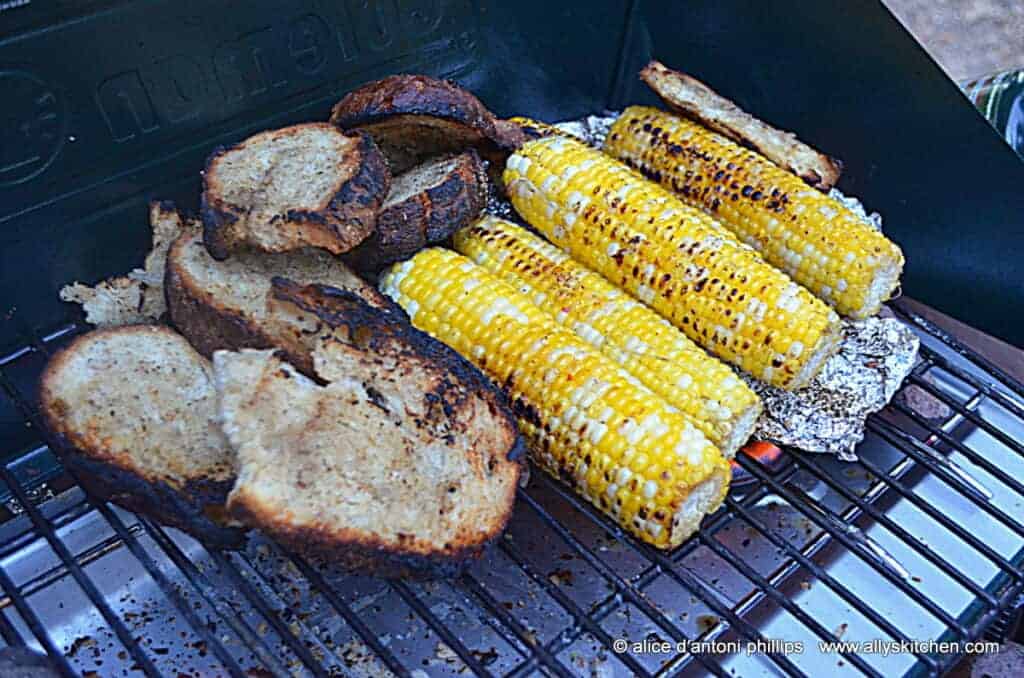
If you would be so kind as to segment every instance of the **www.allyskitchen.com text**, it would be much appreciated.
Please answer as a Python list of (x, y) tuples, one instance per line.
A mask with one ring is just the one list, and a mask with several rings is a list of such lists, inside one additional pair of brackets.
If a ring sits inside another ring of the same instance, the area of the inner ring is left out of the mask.
[[(666, 641), (649, 638), (633, 641), (618, 637), (612, 644), (612, 648), (616, 653), (649, 654), (689, 653), (694, 654), (745, 654), (749, 656), (756, 654), (803, 654), (808, 648), (803, 641), (791, 641), (772, 639), (745, 642), (741, 641), (696, 640)], [(999, 643), (984, 641), (970, 641), (966, 642), (925, 640), (899, 640), (873, 639), (864, 641), (833, 641), (821, 640), (817, 642), (817, 649), (824, 654), (869, 654), (887, 656), (899, 654), (973, 654), (998, 651)]]

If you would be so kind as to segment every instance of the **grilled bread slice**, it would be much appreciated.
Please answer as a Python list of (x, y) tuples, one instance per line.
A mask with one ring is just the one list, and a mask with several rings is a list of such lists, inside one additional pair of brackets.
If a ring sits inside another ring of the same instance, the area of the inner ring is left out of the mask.
[(78, 338), (51, 359), (42, 376), (40, 391), (41, 412), (65, 466), (75, 472), (87, 490), (114, 503), (189, 532), (216, 546), (236, 546), (242, 541), (243, 531), (224, 522), (223, 504), (235, 476), (228, 444), (216, 419), (216, 397), (209, 363), (182, 337), (164, 325), (133, 325), (93, 331)]
[(238, 480), (228, 499), (229, 514), (295, 550), (325, 558), (351, 570), (384, 577), (426, 577), (454, 575), (502, 533), (511, 513), (524, 450), (516, 426), (500, 394), (483, 376), (450, 349), (347, 292), (316, 286), (302, 287), (278, 279), (274, 295), (281, 304), (293, 304), (293, 313), (315, 315), (332, 330), (319, 335), (314, 355), (318, 376), (329, 383), (322, 387), (267, 351), (218, 352), (213, 357), (223, 428), (237, 456)]
[(260, 133), (232, 147), (218, 149), (207, 159), (201, 209), (206, 244), (214, 258), (225, 259), (230, 252), (243, 248), (252, 248), (269, 252), (281, 252), (312, 246), (338, 254), (350, 250), (372, 232), (376, 214), (389, 189), (390, 177), (386, 162), (369, 135), (358, 131), (343, 132), (328, 123), (308, 123)]
[(165, 285), (171, 322), (202, 355), (209, 357), (218, 349), (263, 348), (280, 348), (291, 362), (308, 375), (314, 374), (309, 348), (316, 329), (294, 323), (275, 314), (266, 307), (272, 278), (280, 276), (306, 284), (319, 283), (353, 291), (373, 305), (383, 308), (393, 308), (391, 302), (334, 257), (322, 251), (311, 249), (275, 254), (241, 252), (222, 262), (210, 257), (197, 230), (182, 234), (168, 253)]
[(488, 186), (486, 167), (474, 149), (454, 156), (441, 156), (419, 165), (396, 177), (376, 221), (374, 232), (357, 247), (343, 256), (344, 261), (357, 270), (364, 272), (376, 272), (388, 264), (408, 258), (427, 245), (445, 240), (454, 232), (477, 218), (485, 206)]
[(473, 94), (453, 83), (421, 75), (396, 75), (368, 83), (346, 95), (333, 108), (331, 122), (345, 129), (361, 129), (370, 133), (387, 158), (393, 175), (402, 173), (434, 156), (461, 152), (471, 147), (476, 148), (482, 157), (490, 163), (491, 177), (498, 184), (507, 154), (527, 140), (519, 126), (497, 118)]
[(715, 131), (759, 152), (776, 164), (792, 172), (814, 187), (827, 192), (838, 180), (842, 170), (842, 162), (810, 147), (796, 138), (795, 134), (773, 128), (745, 111), (698, 80), (684, 73), (670, 69), (653, 59), (640, 73), (640, 77), (669, 107)]
[(149, 323), (160, 321), (166, 312), (166, 306), (163, 284), (166, 256), (171, 245), (183, 230), (182, 221), (172, 202), (165, 201), (150, 203), (150, 223), (152, 231), (152, 249), (145, 259), (144, 267), (134, 269), (125, 276), (114, 277), (91, 286), (76, 282), (62, 288), (59, 293), (61, 300), (80, 304), (86, 316), (86, 322), (99, 327), (113, 327), (130, 324)]

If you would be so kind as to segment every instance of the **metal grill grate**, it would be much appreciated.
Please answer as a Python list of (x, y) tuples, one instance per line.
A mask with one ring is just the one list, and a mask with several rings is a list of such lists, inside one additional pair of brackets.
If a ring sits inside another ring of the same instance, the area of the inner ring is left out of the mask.
[[(0, 358), (0, 421), (12, 455), (0, 469), (9, 517), (0, 527), (0, 636), (7, 645), (28, 645), (49, 655), (63, 674), (246, 675), (256, 666), (275, 674), (378, 675), (383, 667), (398, 675), (698, 675), (939, 674), (959, 657), (918, 647), (910, 653), (826, 652), (818, 641), (972, 641), (1005, 624), (1024, 588), (1024, 386), (898, 302), (891, 309), (922, 336), (921, 361), (887, 410), (872, 417), (856, 463), (786, 451), (782, 463), (768, 467), (742, 454), (737, 461), (756, 481), (735, 491), (695, 538), (668, 554), (636, 542), (556, 482), (537, 472), (523, 490), (509, 531), (487, 558), (456, 581), (424, 583), (387, 582), (349, 575), (303, 560), (256, 536), (242, 553), (210, 551), (177, 532), (91, 499), (60, 471), (42, 440), (32, 392), (47, 356), (83, 329), (73, 324)], [(763, 642), (767, 652), (676, 651), (676, 642)], [(614, 652), (613, 642), (669, 642), (670, 652)], [(803, 653), (770, 644), (773, 638), (804, 642)]]

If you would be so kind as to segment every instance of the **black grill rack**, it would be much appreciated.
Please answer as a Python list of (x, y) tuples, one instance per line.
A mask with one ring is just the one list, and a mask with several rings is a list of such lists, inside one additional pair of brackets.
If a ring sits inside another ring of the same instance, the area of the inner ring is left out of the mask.
[[(256, 666), (275, 675), (379, 675), (385, 668), (397, 675), (780, 675), (938, 675), (953, 666), (963, 652), (916, 647), (910, 653), (826, 652), (818, 641), (977, 641), (993, 628), (1005, 629), (1024, 588), (1024, 385), (898, 301), (890, 309), (922, 338), (921, 359), (890, 406), (870, 419), (856, 463), (785, 451), (780, 462), (767, 465), (741, 454), (737, 461), (754, 481), (736, 489), (696, 536), (671, 553), (661, 553), (631, 538), (560, 484), (537, 472), (519, 494), (518, 507), (506, 535), (483, 561), (453, 582), (405, 583), (350, 576), (302, 559), (255, 535), (244, 552), (207, 550), (186, 536), (88, 497), (60, 469), (42, 440), (33, 391), (46, 357), (83, 329), (78, 323), (36, 338), (0, 359), (1, 413), (12, 455), (0, 469), (9, 517), (0, 527), (0, 634), (7, 645), (27, 645), (47, 654), (62, 675), (249, 675)], [(614, 650), (619, 641), (669, 644), (669, 652)], [(763, 642), (764, 652), (724, 651), (728, 642)], [(778, 640), (804, 641), (803, 653), (779, 646)]]

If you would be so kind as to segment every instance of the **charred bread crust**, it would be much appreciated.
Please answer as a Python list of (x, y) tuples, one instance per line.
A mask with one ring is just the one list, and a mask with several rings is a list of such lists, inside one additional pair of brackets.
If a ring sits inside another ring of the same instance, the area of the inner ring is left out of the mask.
[[(404, 312), (397, 309), (393, 315), (372, 307), (357, 295), (349, 291), (322, 285), (301, 285), (283, 278), (273, 278), (271, 295), (277, 300), (289, 303), (301, 310), (314, 315), (330, 328), (345, 328), (348, 336), (355, 345), (371, 354), (387, 353), (394, 354), (397, 346), (398, 357), (409, 356), (424, 358), (441, 371), (454, 377), (442, 379), (441, 386), (426, 396), (439, 404), (447, 415), (459, 408), (468, 397), (476, 396), (484, 398), (492, 415), (503, 419), (511, 437), (510, 445), (504, 456), (511, 461), (517, 461), (524, 449), (515, 443), (519, 440), (517, 424), (503, 392), (474, 366), (454, 350), (412, 326)], [(400, 312), (401, 321), (396, 323), (396, 315)]]
[[(172, 246), (168, 255), (164, 286), (171, 323), (201, 355), (211, 359), (214, 351), (222, 349), (238, 350), (245, 348), (261, 349), (278, 348), (286, 359), (304, 374), (316, 379), (309, 347), (309, 338), (294, 328), (279, 324), (270, 326), (236, 309), (229, 307), (209, 290), (203, 288), (189, 273), (185, 265), (184, 249), (193, 241), (192, 233), (184, 233)], [(390, 312), (398, 312), (398, 305), (368, 285), (365, 292), (372, 294), (374, 303)]]
[(420, 579), (455, 576), (481, 555), (500, 535), (511, 516), (516, 486), (526, 458), (524, 445), (515, 421), (502, 393), (473, 366), (451, 349), (412, 327), (371, 306), (351, 292), (320, 285), (303, 286), (281, 278), (273, 280), (273, 297), (319, 317), (326, 326), (345, 331), (333, 335), (370, 355), (388, 355), (400, 364), (405, 356), (424, 360), (446, 376), (425, 398), (440, 419), (456, 420), (470, 398), (481, 398), (506, 433), (507, 448), (498, 455), (516, 467), (508, 488), (509, 496), (493, 499), (508, 507), (494, 522), (494, 529), (482, 538), (477, 524), (467, 524), (447, 543), (440, 545), (411, 534), (400, 534), (396, 543), (359, 529), (327, 528), (292, 524), (257, 498), (246, 496), (246, 487), (236, 487), (229, 504), (231, 515), (243, 523), (255, 526), (274, 539), (307, 556), (320, 557), (354, 571), (367, 572), (379, 577)]
[(440, 182), (397, 203), (383, 208), (378, 215), (374, 232), (356, 248), (342, 256), (343, 260), (355, 269), (362, 272), (378, 271), (388, 264), (408, 258), (427, 245), (443, 241), (460, 228), (470, 223), (478, 217), (485, 206), (488, 186), (486, 167), (475, 150), (471, 149), (456, 156), (454, 165)]
[(238, 549), (244, 545), (247, 528), (226, 526), (215, 519), (226, 514), (224, 505), (228, 492), (232, 489), (233, 481), (193, 480), (177, 488), (160, 479), (144, 478), (113, 463), (95, 459), (73, 446), (63, 435), (53, 434), (53, 447), (66, 468), (86, 491), (95, 497), (115, 504), (132, 512), (148, 516), (162, 524), (177, 528), (194, 536), (205, 544), (222, 549)]
[(333, 107), (330, 122), (344, 129), (356, 128), (385, 121), (397, 115), (429, 116), (457, 123), (476, 132), (502, 148), (511, 149), (519, 144), (518, 130), (512, 126), (495, 124), (499, 121), (476, 96), (452, 82), (421, 75), (395, 75), (368, 83), (347, 94)]
[[(324, 248), (337, 255), (358, 245), (372, 231), (376, 216), (390, 186), (390, 172), (385, 159), (369, 134), (358, 130), (341, 132), (346, 136), (359, 138), (356, 149), (338, 161), (344, 164), (356, 163), (354, 171), (342, 172), (332, 193), (314, 209), (285, 208), (272, 217), (268, 226), (291, 230), (293, 245), (273, 250), (284, 251), (311, 245)], [(318, 128), (327, 133), (337, 133), (337, 128), (327, 123), (306, 123), (254, 135), (231, 147), (218, 146), (205, 163), (200, 209), (205, 244), (212, 257), (222, 260), (233, 250), (247, 245), (246, 231), (251, 210), (249, 206), (235, 204), (222, 197), (223, 187), (217, 173), (218, 165), (226, 155), (270, 138), (297, 134), (301, 129)]]
[(244, 543), (246, 530), (223, 524), (218, 519), (223, 515), (227, 495), (234, 483), (234, 478), (190, 478), (180, 486), (173, 486), (162, 478), (140, 474), (137, 470), (127, 467), (118, 457), (90, 452), (79, 447), (66, 433), (61, 399), (51, 396), (55, 375), (66, 358), (76, 350), (78, 343), (100, 334), (116, 333), (133, 327), (116, 327), (96, 330), (78, 337), (59, 352), (49, 361), (40, 379), (39, 394), (40, 409), (49, 444), (66, 468), (90, 494), (189, 533), (208, 544), (222, 548), (238, 548)]
[(640, 72), (640, 77), (662, 100), (671, 109), (757, 152), (776, 164), (794, 173), (813, 187), (826, 192), (834, 186), (842, 173), (842, 161), (818, 151), (798, 140), (794, 134), (776, 129), (751, 115), (692, 76), (669, 68), (653, 59)]
[(389, 161), (393, 173), (400, 173), (432, 156), (462, 151), (474, 146), (488, 163), (492, 181), (500, 188), (500, 175), (508, 155), (528, 140), (519, 126), (496, 117), (473, 94), (451, 82), (420, 75), (396, 75), (369, 83), (349, 93), (333, 107), (330, 122), (344, 129), (361, 128), (371, 133)]
[(200, 288), (186, 271), (174, 263), (174, 248), (185, 245), (189, 239), (181, 238), (172, 248), (165, 275), (165, 289), (171, 323), (201, 355), (209, 359), (216, 350), (251, 348), (256, 349), (277, 348), (282, 351), (285, 359), (306, 375), (313, 375), (312, 356), (303, 344), (302, 337), (295, 335), (285, 337), (267, 332), (260, 324), (239, 311), (227, 307), (208, 291)]
[[(268, 510), (257, 501), (252, 501), (242, 492), (236, 492), (231, 501), (231, 514), (245, 524), (261, 526), (259, 530), (286, 547), (306, 557), (323, 561), (350, 571), (370, 574), (380, 578), (422, 580), (452, 577), (457, 576), (484, 553), (488, 543), (471, 548), (454, 548), (443, 553), (426, 555), (397, 549), (372, 535), (359, 530), (329, 530), (306, 526), (296, 526), (284, 521), (276, 511)], [(417, 540), (409, 534), (409, 546)]]

